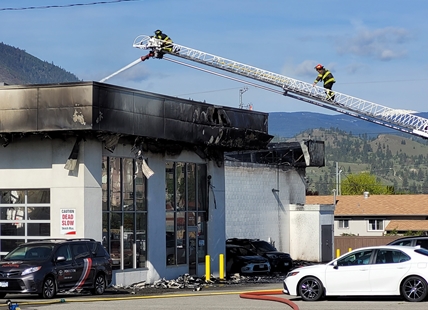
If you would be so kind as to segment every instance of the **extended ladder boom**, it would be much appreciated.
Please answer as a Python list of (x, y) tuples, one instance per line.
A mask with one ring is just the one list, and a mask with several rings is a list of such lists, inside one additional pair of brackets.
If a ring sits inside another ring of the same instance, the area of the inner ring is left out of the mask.
[(337, 92), (335, 92), (335, 102), (327, 100), (324, 88), (315, 86), (313, 84), (301, 81), (251, 66), (210, 54), (177, 44), (173, 44), (172, 52), (168, 52), (162, 51), (163, 42), (148, 36), (142, 35), (134, 40), (133, 47), (150, 50), (152, 52), (144, 58), (153, 57), (162, 58), (164, 53), (166, 55), (171, 55), (192, 61), (252, 79), (282, 88), (281, 94), (297, 99), (343, 113), (424, 138), (428, 138), (428, 119), (400, 110), (393, 109), (364, 100)]

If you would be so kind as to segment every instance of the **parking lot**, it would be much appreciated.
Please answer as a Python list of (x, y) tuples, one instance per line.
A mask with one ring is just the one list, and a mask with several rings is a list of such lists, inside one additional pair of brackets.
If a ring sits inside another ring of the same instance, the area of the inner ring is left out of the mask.
[[(57, 309), (65, 310), (86, 309), (104, 310), (117, 309), (135, 309), (139, 308), (148, 309), (181, 310), (222, 309), (230, 310), (245, 309), (272, 309), (294, 309), (287, 304), (273, 301), (248, 299), (241, 298), (239, 294), (251, 292), (269, 292), (281, 290), (281, 283), (270, 283), (243, 287), (208, 287), (198, 291), (186, 290), (158, 290), (156, 294), (140, 295), (116, 293), (108, 293), (100, 297), (89, 295), (61, 295), (51, 300), (43, 300), (34, 295), (10, 295), (6, 297), (19, 304), (21, 309), (42, 309), (46, 310)], [(354, 298), (332, 298), (316, 302), (304, 302), (298, 297), (279, 294), (267, 296), (287, 299), (297, 306), (299, 310), (358, 310), (383, 309), (387, 310), (406, 309), (427, 309), (428, 302), (412, 303), (406, 302), (399, 298), (374, 298), (370, 297)]]

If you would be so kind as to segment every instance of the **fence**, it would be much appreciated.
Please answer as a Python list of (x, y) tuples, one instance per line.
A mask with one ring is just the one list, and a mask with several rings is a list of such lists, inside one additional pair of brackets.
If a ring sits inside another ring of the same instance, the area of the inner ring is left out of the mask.
[(334, 239), (334, 248), (335, 246), (334, 257), (338, 256), (337, 255), (337, 250), (339, 250), (341, 254), (347, 253), (350, 249), (355, 249), (368, 246), (385, 245), (403, 236), (335, 236)]

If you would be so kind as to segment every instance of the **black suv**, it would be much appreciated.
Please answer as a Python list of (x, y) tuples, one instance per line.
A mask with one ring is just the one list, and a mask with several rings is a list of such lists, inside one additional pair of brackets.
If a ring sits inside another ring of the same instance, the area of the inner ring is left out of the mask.
[(428, 236), (406, 236), (408, 237), (403, 237), (395, 240), (387, 244), (390, 245), (409, 246), (420, 246), (423, 248), (428, 249)]
[(288, 253), (280, 252), (272, 245), (266, 241), (258, 239), (248, 239), (232, 238), (226, 240), (226, 244), (233, 244), (242, 246), (247, 248), (268, 259), (270, 263), (271, 267), (271, 271), (284, 272), (288, 272), (293, 266), (293, 261), (291, 257)]
[(38, 294), (44, 298), (52, 298), (59, 292), (79, 292), (83, 290), (88, 290), (93, 294), (100, 295), (104, 293), (106, 288), (112, 279), (112, 263), (110, 256), (100, 242), (90, 239), (45, 239), (47, 240), (34, 241), (22, 244), (6, 255), (0, 262), (0, 298), (4, 298), (5, 294), (26, 293)]

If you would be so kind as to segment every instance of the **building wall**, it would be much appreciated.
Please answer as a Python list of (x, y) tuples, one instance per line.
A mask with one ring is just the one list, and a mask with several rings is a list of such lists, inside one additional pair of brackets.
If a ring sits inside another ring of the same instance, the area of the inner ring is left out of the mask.
[(9, 189), (33, 189), (48, 188), (51, 192), (51, 238), (65, 238), (60, 232), (60, 209), (76, 209), (76, 233), (73, 237), (84, 237), (102, 240), (101, 221), (92, 221), (93, 218), (101, 218), (101, 143), (90, 140), (81, 143), (78, 165), (73, 172), (63, 169), (74, 145), (75, 139), (60, 140), (40, 139), (40, 136), (12, 142), (6, 147), (1, 149), (0, 172), (0, 188)]
[(279, 169), (265, 165), (252, 163), (240, 163), (227, 161), (225, 167), (226, 209), (226, 238), (257, 238), (273, 242), (279, 251), (290, 252), (290, 221), (289, 204), (304, 204), (305, 198), (304, 170), (298, 170), (291, 168), (287, 170)]

